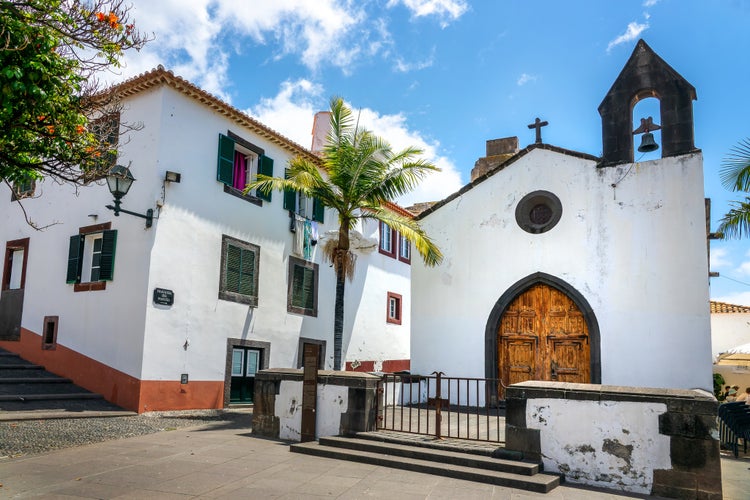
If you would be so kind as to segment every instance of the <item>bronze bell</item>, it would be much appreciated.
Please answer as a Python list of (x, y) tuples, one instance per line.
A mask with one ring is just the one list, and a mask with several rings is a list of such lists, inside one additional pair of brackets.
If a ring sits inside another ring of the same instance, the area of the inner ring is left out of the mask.
[(642, 153), (652, 152), (659, 148), (658, 144), (655, 142), (653, 134), (650, 132), (645, 132), (642, 136), (642, 140), (640, 145), (637, 150)]

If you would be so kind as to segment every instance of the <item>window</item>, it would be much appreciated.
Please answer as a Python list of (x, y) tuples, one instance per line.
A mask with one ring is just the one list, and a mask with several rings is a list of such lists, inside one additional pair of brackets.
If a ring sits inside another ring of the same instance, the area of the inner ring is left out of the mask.
[(379, 252), (390, 257), (396, 257), (396, 249), (397, 233), (384, 222), (380, 221), (380, 239)]
[(399, 233), (399, 252), (398, 256), (399, 260), (406, 263), (410, 263), (411, 243)]
[(515, 213), (517, 224), (525, 231), (534, 234), (538, 234), (546, 232), (552, 229), (560, 221), (562, 213), (562, 207), (561, 202), (557, 196), (550, 192), (544, 191), (535, 191), (524, 196), (518, 204)]
[(223, 235), (222, 243), (221, 272), (219, 294), (220, 299), (237, 302), (254, 306), (258, 305), (258, 282), (260, 247), (225, 235)]
[(325, 207), (320, 201), (315, 198), (306, 196), (302, 193), (286, 190), (284, 194), (283, 208), (302, 217), (322, 223), (324, 222), (324, 217)]
[(33, 197), (35, 190), (35, 180), (28, 180), (26, 181), (14, 182), (12, 186), (12, 192), (11, 201)]
[(25, 287), (25, 281), (29, 242), (29, 237), (23, 239), (7, 241), (4, 262), (2, 290), (17, 289), (21, 289)]
[(45, 316), (42, 340), (42, 349), (49, 350), (54, 350), (56, 345), (59, 316)]
[(313, 316), (317, 316), (317, 312), (318, 264), (309, 262), (290, 256), (289, 260), (288, 283), (288, 312)]
[(106, 289), (106, 281), (112, 281), (114, 272), (114, 262), (117, 234), (117, 230), (111, 230), (111, 223), (95, 225), (79, 228), (79, 234), (70, 237), (69, 251), (66, 282), (74, 285), (74, 292), (101, 290)]
[(387, 322), (400, 325), (402, 322), (402, 296), (388, 291), (387, 296)]
[(244, 196), (242, 192), (248, 183), (255, 179), (258, 174), (273, 176), (273, 160), (264, 154), (264, 150), (245, 140), (230, 131), (227, 135), (219, 134), (219, 143), (217, 173), (217, 180), (224, 184), (224, 191), (228, 193), (258, 204), (263, 204), (260, 200), (271, 201), (271, 193), (265, 194), (258, 191), (253, 191)]
[(116, 164), (117, 158), (117, 149), (119, 142), (119, 136), (120, 114), (116, 112), (105, 115), (97, 119), (90, 121), (89, 125), (91, 130), (96, 136), (100, 142), (100, 146), (104, 151), (101, 158), (101, 164), (96, 166), (102, 169), (108, 171)]

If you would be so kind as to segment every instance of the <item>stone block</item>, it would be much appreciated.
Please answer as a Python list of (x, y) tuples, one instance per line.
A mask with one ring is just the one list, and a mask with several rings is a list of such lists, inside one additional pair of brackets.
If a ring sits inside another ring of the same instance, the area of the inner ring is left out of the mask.
[(653, 471), (653, 484), (651, 494), (653, 496), (659, 496), (669, 498), (689, 498), (694, 499), (697, 495), (697, 487), (695, 475), (691, 473), (682, 471), (657, 469)]
[(506, 424), (521, 428), (526, 428), (526, 399), (516, 398), (506, 399)]
[(701, 416), (682, 413), (668, 412), (659, 416), (659, 433), (664, 435), (685, 437), (699, 439), (711, 439), (711, 430), (716, 426), (714, 417), (711, 422), (706, 422), (707, 419)]
[(537, 460), (541, 459), (541, 450), (540, 431), (537, 429), (527, 429), (509, 425), (506, 422), (506, 450), (520, 452), (524, 455), (524, 459)]
[(706, 465), (708, 455), (708, 451), (704, 445), (709, 442), (702, 440), (680, 437), (672, 437), (670, 441), (670, 456), (674, 467), (679, 470), (701, 468)]

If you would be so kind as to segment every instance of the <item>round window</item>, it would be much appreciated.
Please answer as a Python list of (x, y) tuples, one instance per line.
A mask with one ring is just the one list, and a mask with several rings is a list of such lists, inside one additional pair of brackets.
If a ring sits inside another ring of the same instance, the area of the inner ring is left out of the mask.
[(518, 225), (524, 230), (530, 233), (535, 234), (546, 232), (553, 228), (560, 220), (562, 213), (562, 206), (560, 200), (553, 194), (547, 191), (536, 191), (526, 195), (517, 205), (515, 214)]

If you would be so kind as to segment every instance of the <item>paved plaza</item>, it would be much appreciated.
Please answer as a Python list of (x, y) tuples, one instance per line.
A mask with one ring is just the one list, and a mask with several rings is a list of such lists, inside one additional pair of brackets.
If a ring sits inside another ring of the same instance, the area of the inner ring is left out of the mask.
[[(483, 498), (520, 500), (538, 498), (576, 500), (634, 497), (564, 485), (545, 495), (507, 488), (407, 471), (291, 453), (287, 443), (253, 437), (249, 428), (234, 422), (217, 422), (211, 424), (104, 442), (26, 457), (0, 460), (0, 498), (131, 498), (135, 499), (234, 498), (341, 498), (438, 499)], [(725, 499), (736, 500), (747, 499), (750, 488), (750, 460), (745, 456), (740, 459), (726, 458), (722, 460)]]

